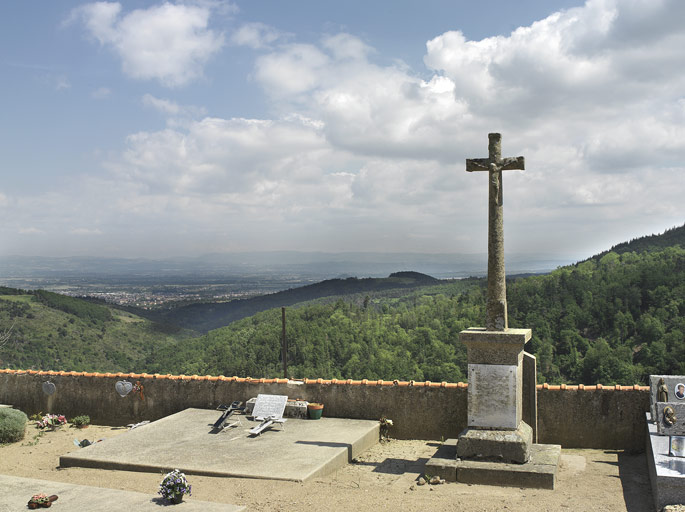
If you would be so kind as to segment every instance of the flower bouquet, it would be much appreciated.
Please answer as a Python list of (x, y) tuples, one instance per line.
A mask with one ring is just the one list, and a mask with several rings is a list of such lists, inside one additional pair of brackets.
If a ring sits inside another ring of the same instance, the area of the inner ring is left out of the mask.
[(185, 494), (191, 495), (191, 486), (188, 482), (185, 475), (176, 468), (174, 471), (167, 473), (160, 485), (159, 492), (163, 497), (175, 503), (179, 503), (182, 501), (184, 493)]
[(37, 421), (37, 427), (41, 429), (48, 429), (53, 430), (57, 428), (62, 425), (68, 423), (64, 415), (48, 414), (43, 416), (41, 420)]
[(51, 507), (52, 503), (59, 498), (55, 495), (48, 496), (42, 492), (41, 494), (33, 495), (26, 506), (30, 509), (43, 508), (47, 508)]

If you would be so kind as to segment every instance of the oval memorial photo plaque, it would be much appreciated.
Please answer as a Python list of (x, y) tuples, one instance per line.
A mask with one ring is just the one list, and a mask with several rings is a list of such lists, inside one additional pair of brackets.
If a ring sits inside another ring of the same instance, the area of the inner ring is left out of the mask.
[(685, 398), (685, 383), (680, 383), (676, 384), (674, 391), (674, 392), (676, 399), (680, 400), (684, 400)]
[(115, 385), (115, 389), (118, 394), (122, 397), (128, 395), (131, 391), (133, 387), (132, 383), (127, 381), (118, 381)]
[(49, 381), (47, 381), (42, 384), (42, 389), (45, 394), (49, 396), (53, 394), (56, 390), (56, 388), (55, 384)]

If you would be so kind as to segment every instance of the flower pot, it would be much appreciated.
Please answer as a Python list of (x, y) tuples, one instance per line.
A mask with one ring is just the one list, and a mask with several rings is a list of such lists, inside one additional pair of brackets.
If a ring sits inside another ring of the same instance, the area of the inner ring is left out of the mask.
[(183, 500), (183, 494), (175, 494), (170, 497), (170, 501), (175, 504), (178, 504), (182, 502)]
[(324, 405), (319, 403), (308, 403), (308, 412), (309, 418), (317, 420), (321, 418), (322, 416)]

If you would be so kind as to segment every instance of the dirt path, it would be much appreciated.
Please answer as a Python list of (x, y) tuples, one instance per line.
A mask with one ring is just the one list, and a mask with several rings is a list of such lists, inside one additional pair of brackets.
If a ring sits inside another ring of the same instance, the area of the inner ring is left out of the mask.
[[(375, 446), (350, 464), (330, 475), (305, 484), (260, 480), (188, 476), (194, 490), (191, 499), (246, 505), (249, 511), (403, 511), (462, 511), (466, 512), (497, 511), (519, 512), (572, 511), (642, 512), (654, 510), (644, 454), (636, 455), (600, 450), (563, 450), (556, 491), (496, 487), (450, 483), (433, 486), (416, 486), (416, 479), (423, 470), (423, 465), (436, 451), (436, 442), (392, 440)], [(29, 426), (25, 440), (0, 447), (0, 473), (11, 475), (136, 491), (155, 494), (162, 476), (157, 474), (78, 468), (58, 468), (59, 456), (78, 449), (72, 440), (109, 438), (124, 433), (126, 429), (96, 426), (81, 430), (66, 427), (40, 435), (33, 426)]]

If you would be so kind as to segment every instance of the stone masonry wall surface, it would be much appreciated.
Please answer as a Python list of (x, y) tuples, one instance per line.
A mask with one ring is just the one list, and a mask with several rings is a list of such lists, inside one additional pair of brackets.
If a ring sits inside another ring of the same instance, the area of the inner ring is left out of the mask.
[[(0, 369), (0, 403), (10, 404), (30, 415), (40, 412), (65, 414), (69, 418), (81, 414), (88, 414), (94, 423), (117, 426), (144, 420), (155, 420), (190, 407), (211, 409), (234, 400), (246, 401), (260, 393), (287, 395), (291, 398), (323, 403), (325, 416), (361, 419), (390, 418), (394, 424), (389, 435), (399, 439), (419, 439), (434, 440), (454, 438), (467, 426), (467, 383), (366, 380), (307, 379), (295, 381), (284, 379), (261, 379), (215, 376), (140, 374), (5, 370)], [(540, 443), (560, 444), (566, 448), (591, 448), (643, 450), (645, 445), (644, 413), (649, 410), (649, 388), (645, 386), (551, 386), (538, 384), (538, 434)], [(115, 383), (120, 380), (142, 384), (142, 394), (133, 392), (122, 398), (115, 392)], [(42, 390), (42, 384), (48, 380), (55, 384), (55, 392), (48, 396)]]

